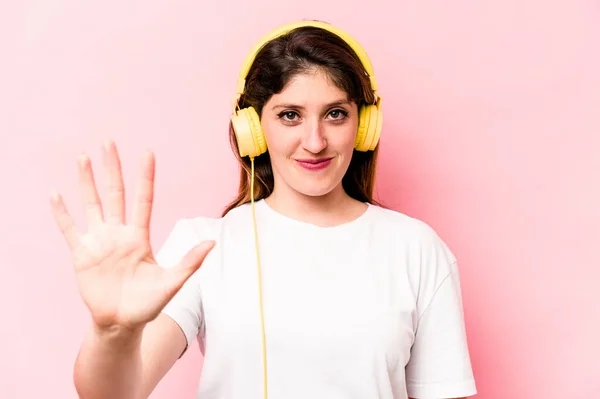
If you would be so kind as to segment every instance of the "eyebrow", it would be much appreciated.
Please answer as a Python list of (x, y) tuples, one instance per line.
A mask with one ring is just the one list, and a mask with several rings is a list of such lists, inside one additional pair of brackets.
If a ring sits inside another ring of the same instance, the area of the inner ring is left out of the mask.
[[(279, 104), (272, 107), (272, 110), (275, 110), (279, 108), (292, 108), (304, 110), (306, 108), (300, 105), (289, 103), (285, 103), (283, 104)], [(326, 109), (327, 108), (338, 105), (346, 105), (350, 104), (350, 100), (338, 100), (325, 105)]]

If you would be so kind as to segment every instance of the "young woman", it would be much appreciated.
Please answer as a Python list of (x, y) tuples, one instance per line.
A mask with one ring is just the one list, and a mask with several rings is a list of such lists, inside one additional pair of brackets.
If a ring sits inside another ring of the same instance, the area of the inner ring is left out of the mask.
[(197, 339), (205, 359), (197, 397), (201, 399), (293, 398), (438, 399), (464, 397), (476, 394), (463, 319), (457, 259), (436, 233), (423, 222), (380, 206), (371, 198), (382, 115), (375, 77), (366, 54), (349, 35), (325, 23), (303, 21), (282, 26), (263, 38), (250, 53), (241, 73), (230, 130), (231, 144), (242, 166), (238, 196), (219, 218), (198, 217), (179, 220), (156, 256), (149, 245), (150, 219), (153, 198), (154, 158), (150, 152), (144, 159), (130, 222), (125, 221), (124, 189), (119, 157), (112, 141), (105, 146), (104, 161), (108, 175), (108, 197), (101, 205), (88, 156), (82, 155), (79, 161), (80, 181), (89, 229), (85, 234), (78, 232), (59, 195), (52, 197), (53, 214), (72, 251), (78, 288), (94, 322), (77, 358), (73, 377), (80, 398), (145, 399), (188, 347)]

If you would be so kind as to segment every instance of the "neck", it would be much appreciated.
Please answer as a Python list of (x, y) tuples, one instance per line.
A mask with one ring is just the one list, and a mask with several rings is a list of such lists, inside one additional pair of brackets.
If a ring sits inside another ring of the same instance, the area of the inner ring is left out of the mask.
[(321, 226), (333, 226), (345, 223), (355, 219), (363, 213), (366, 209), (367, 205), (348, 196), (340, 184), (337, 188), (325, 195), (321, 196), (309, 196), (296, 192), (283, 192), (276, 190), (268, 197), (265, 200), (269, 207), (281, 214), (297, 220)]

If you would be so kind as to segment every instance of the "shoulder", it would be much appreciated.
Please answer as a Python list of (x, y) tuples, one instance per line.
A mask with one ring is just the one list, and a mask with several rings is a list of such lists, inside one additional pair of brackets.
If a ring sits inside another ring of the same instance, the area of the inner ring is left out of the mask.
[(176, 264), (188, 251), (201, 242), (207, 240), (213, 240), (218, 243), (221, 242), (224, 235), (231, 237), (231, 232), (247, 234), (245, 230), (249, 229), (252, 223), (249, 206), (243, 205), (234, 209), (224, 216), (220, 217), (200, 216), (182, 217), (177, 219), (164, 241), (161, 245), (156, 255), (157, 262), (162, 265), (169, 266)]
[(375, 228), (391, 233), (399, 237), (415, 240), (439, 240), (439, 234), (425, 221), (398, 211), (376, 205), (370, 205), (369, 211), (371, 222)]
[(447, 262), (453, 263), (456, 259), (446, 243), (432, 226), (423, 220), (408, 215), (399, 211), (375, 205), (370, 205), (369, 211), (371, 227), (378, 232), (380, 237), (387, 237), (386, 241), (391, 245), (398, 246), (407, 247), (422, 254), (438, 254), (445, 258)]
[(236, 230), (243, 229), (252, 224), (252, 219), (249, 219), (251, 210), (250, 204), (245, 204), (229, 211), (226, 215), (217, 217), (211, 216), (196, 216), (180, 218), (175, 224), (173, 231), (177, 231), (183, 234), (194, 236), (199, 240), (211, 240), (216, 239), (220, 236), (227, 230)]

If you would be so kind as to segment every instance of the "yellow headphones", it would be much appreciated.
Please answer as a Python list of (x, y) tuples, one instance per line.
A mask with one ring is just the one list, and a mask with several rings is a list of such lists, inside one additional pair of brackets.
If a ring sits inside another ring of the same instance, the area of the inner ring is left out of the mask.
[(374, 150), (379, 140), (382, 124), (381, 97), (377, 92), (377, 84), (371, 63), (364, 49), (347, 33), (326, 23), (314, 21), (299, 21), (282, 25), (261, 38), (249, 52), (244, 62), (236, 87), (237, 94), (233, 101), (233, 114), (231, 118), (232, 124), (237, 140), (240, 157), (249, 156), (251, 163), (251, 177), (250, 192), (254, 230), (256, 259), (258, 268), (259, 300), (262, 335), (263, 375), (263, 385), (264, 399), (267, 399), (267, 363), (266, 342), (263, 309), (261, 269), (258, 241), (258, 236), (254, 203), (254, 158), (266, 152), (267, 148), (259, 117), (254, 107), (239, 109), (239, 100), (245, 89), (245, 80), (251, 66), (259, 50), (268, 42), (296, 28), (308, 26), (321, 28), (335, 34), (344, 40), (355, 52), (359, 58), (369, 77), (371, 87), (375, 95), (375, 104), (361, 105), (359, 111), (359, 124), (354, 149), (362, 152)]
[(250, 68), (259, 50), (268, 42), (291, 31), (296, 28), (308, 26), (320, 28), (335, 34), (344, 40), (357, 54), (370, 79), (370, 85), (375, 95), (376, 100), (375, 104), (361, 105), (359, 112), (359, 124), (355, 144), (355, 150), (364, 152), (374, 150), (379, 140), (382, 124), (381, 97), (377, 92), (378, 86), (371, 63), (365, 51), (359, 43), (347, 33), (327, 23), (315, 21), (297, 21), (280, 26), (261, 38), (249, 52), (243, 64), (237, 83), (236, 89), (237, 93), (233, 101), (232, 125), (237, 138), (238, 148), (241, 157), (247, 156), (253, 158), (266, 152), (267, 147), (257, 111), (252, 107), (239, 109), (239, 100), (245, 89), (246, 78)]

